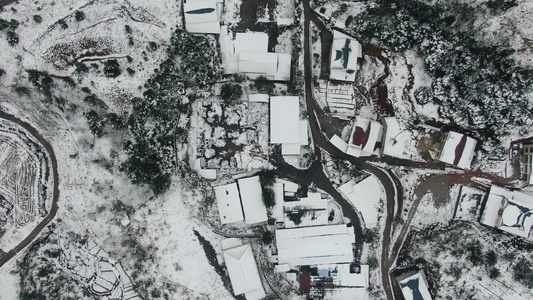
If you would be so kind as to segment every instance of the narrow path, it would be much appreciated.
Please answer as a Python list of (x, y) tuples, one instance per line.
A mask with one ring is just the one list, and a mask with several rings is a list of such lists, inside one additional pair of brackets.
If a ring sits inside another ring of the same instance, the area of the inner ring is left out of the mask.
[(1, 254), (0, 261), (0, 267), (1, 267), (33, 241), (39, 234), (51, 221), (55, 217), (58, 208), (59, 188), (59, 179), (56, 156), (52, 147), (39, 133), (34, 127), (27, 123), (10, 114), (0, 111), (0, 118), (13, 122), (21, 126), (36, 138), (42, 146), (43, 145), (50, 157), (52, 167), (53, 181), (53, 193), (51, 209), (47, 216), (33, 230), (26, 238), (11, 250)]

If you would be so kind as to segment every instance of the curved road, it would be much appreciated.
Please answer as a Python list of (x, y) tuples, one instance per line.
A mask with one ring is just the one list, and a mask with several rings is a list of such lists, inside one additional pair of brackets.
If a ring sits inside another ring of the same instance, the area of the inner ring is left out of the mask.
[(51, 221), (55, 217), (58, 208), (59, 188), (59, 178), (57, 166), (57, 160), (55, 154), (51, 145), (39, 134), (37, 130), (28, 123), (25, 122), (10, 114), (0, 111), (0, 118), (16, 123), (33, 135), (46, 150), (50, 158), (52, 167), (53, 179), (53, 193), (51, 209), (48, 214), (41, 223), (38, 224), (27, 237), (14, 248), (6, 253), (2, 253), (0, 257), (0, 267), (1, 267), (33, 241), (39, 234)]

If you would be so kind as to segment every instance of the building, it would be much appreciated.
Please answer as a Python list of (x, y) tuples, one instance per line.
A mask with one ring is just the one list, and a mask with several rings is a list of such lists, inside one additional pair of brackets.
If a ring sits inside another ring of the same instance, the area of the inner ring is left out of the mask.
[(375, 176), (371, 175), (356, 183), (354, 179), (352, 179), (339, 187), (339, 191), (344, 195), (361, 214), (366, 228), (373, 228), (377, 226), (380, 207), (380, 202), (383, 198), (381, 185)]
[(282, 145), (282, 155), (300, 155), (300, 146), (304, 145), (308, 145), (308, 140), (307, 121), (300, 119), (299, 97), (295, 96), (274, 96), (270, 98), (270, 143)]
[(369, 299), (368, 291), (369, 283), (369, 265), (363, 265), (357, 266), (354, 264), (332, 264), (328, 265), (317, 265), (317, 270), (318, 276), (310, 276), (310, 295), (320, 297), (324, 295), (323, 299), (338, 299), (367, 300)]
[(197, 33), (220, 34), (221, 30), (220, 25), (220, 19), (223, 7), (223, 0), (184, 0), (183, 7), (185, 22), (185, 27), (188, 32)]
[(354, 228), (341, 223), (340, 225), (320, 226), (286, 229), (279, 229), (275, 231), (276, 242), (278, 253), (278, 264), (288, 264), (292, 267), (296, 266), (322, 264), (347, 263), (351, 263), (354, 258), (352, 247), (355, 240)]
[(334, 30), (333, 35), (332, 49), (330, 56), (330, 79), (332, 80), (347, 81), (354, 82), (357, 69), (358, 70), (357, 59), (362, 57), (362, 46), (358, 41), (341, 32)]
[(218, 186), (214, 187), (215, 194), (220, 217), (222, 224), (226, 224), (242, 222), (244, 221), (244, 217), (241, 204), (238, 188), (236, 183), (232, 183), (226, 185)]
[(396, 281), (397, 281), (402, 291), (405, 300), (432, 300), (428, 287), (427, 279), (423, 270), (417, 271), (411, 271), (396, 277)]
[(409, 159), (408, 149), (410, 146), (411, 137), (409, 131), (405, 130), (396, 117), (387, 117), (383, 119), (383, 127), (385, 132), (382, 145), (382, 154), (402, 159)]
[(531, 176), (533, 172), (533, 143), (523, 144), (521, 170), (523, 178), (528, 184), (532, 185), (533, 183), (533, 176)]
[(232, 238), (234, 239), (227, 239), (222, 241), (223, 255), (233, 289), (235, 295), (239, 295), (244, 294), (247, 300), (258, 300), (267, 297), (261, 282), (255, 259), (253, 255), (252, 249), (250, 244), (243, 244), (241, 240)]
[(222, 26), (219, 40), (221, 48), (221, 53), (224, 70), (226, 74), (242, 73), (252, 78), (263, 76), (270, 80), (281, 81), (290, 81), (291, 58), (290, 54), (268, 52), (268, 35), (263, 32), (243, 32), (233, 33), (226, 26)]
[(259, 180), (259, 176), (254, 176), (252, 177), (239, 179), (238, 184), (243, 212), (246, 225), (247, 224), (255, 224), (268, 221), (267, 211), (265, 206), (262, 200), (262, 192), (261, 185)]
[(438, 160), (445, 163), (455, 166), (462, 169), (466, 169), (470, 168), (473, 158), (477, 141), (463, 134), (458, 133), (453, 131), (451, 131), (444, 134), (442, 141), (442, 147), (438, 154)]
[(350, 136), (346, 153), (353, 156), (358, 157), (365, 156), (369, 156), (373, 155), (380, 145), (383, 132), (383, 126), (379, 122), (375, 121), (362, 117), (358, 116), (355, 121), (355, 123)]
[(493, 185), (490, 190), (480, 221), (482, 224), (496, 228), (525, 238), (529, 237), (530, 230), (533, 224), (533, 196), (528, 195), (517, 191), (512, 191)]

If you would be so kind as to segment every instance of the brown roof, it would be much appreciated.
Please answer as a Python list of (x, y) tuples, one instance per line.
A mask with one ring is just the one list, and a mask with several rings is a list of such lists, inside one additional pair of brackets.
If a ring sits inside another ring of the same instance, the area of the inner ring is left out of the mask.
[(310, 274), (306, 273), (302, 273), (301, 275), (300, 273), (300, 291), (307, 294), (310, 292), (311, 284), (310, 278)]
[(371, 123), (369, 122), (366, 130), (358, 126), (355, 129), (354, 133), (352, 137), (352, 144), (359, 146), (363, 149), (365, 147), (367, 143), (369, 138), (370, 132)]

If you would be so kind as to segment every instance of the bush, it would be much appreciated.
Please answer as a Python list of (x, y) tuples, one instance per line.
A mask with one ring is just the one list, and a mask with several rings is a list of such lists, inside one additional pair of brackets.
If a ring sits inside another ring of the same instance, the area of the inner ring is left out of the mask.
[(19, 22), (17, 20), (13, 19), (11, 19), (9, 23), (9, 27), (13, 30), (17, 29), (19, 26)]
[(262, 242), (267, 245), (272, 243), (273, 241), (273, 235), (271, 231), (265, 231), (262, 236)]
[(129, 75), (134, 75), (135, 74), (135, 70), (133, 70), (133, 69), (129, 67), (125, 70), (127, 71)]
[(132, 30), (130, 26), (129, 25), (125, 25), (125, 32), (128, 34), (132, 34)]
[(85, 63), (81, 62), (77, 62), (75, 65), (75, 72), (78, 73), (87, 73), (89, 70), (88, 66)]
[(42, 17), (39, 15), (35, 15), (34, 14), (33, 19), (36, 23), (41, 23), (42, 21)]
[(120, 68), (120, 66), (117, 60), (115, 59), (111, 59), (113, 60), (106, 60), (104, 63), (104, 75), (109, 78), (114, 78), (118, 77), (121, 73)]
[(13, 30), (12, 32), (11, 30), (7, 32), (6, 37), (7, 41), (10, 46), (16, 46), (14, 45), (18, 44), (19, 40), (18, 34), (16, 34)]
[(530, 289), (533, 288), (533, 270), (531, 266), (531, 262), (528, 260), (524, 258), (522, 258), (517, 262), (513, 268), (513, 273), (514, 279), (530, 288)]
[(501, 275), (500, 271), (498, 270), (500, 269), (495, 268), (491, 268), (489, 271), (489, 277), (494, 280), (495, 279), (499, 278)]
[(475, 266), (479, 266), (483, 265), (484, 262), (483, 247), (479, 241), (476, 241), (471, 243), (467, 246), (468, 258), (473, 264)]
[(0, 30), (4, 30), (8, 28), (9, 28), (9, 22), (7, 20), (1, 19), (0, 20)]
[(77, 11), (79, 10), (75, 11), (74, 16), (75, 16), (75, 20), (79, 22), (85, 19), (85, 15), (83, 11)]
[(224, 102), (228, 103), (232, 101), (240, 99), (243, 93), (242, 88), (241, 86), (237, 84), (232, 84), (226, 83), (221, 86), (221, 90), (220, 95)]
[(485, 254), (485, 258), (488, 265), (490, 266), (494, 266), (497, 264), (498, 260), (498, 255), (492, 249)]
[(258, 91), (263, 93), (272, 94), (275, 87), (275, 84), (266, 78), (265, 76), (261, 75), (254, 80), (253, 87)]
[(68, 27), (68, 25), (64, 19), (58, 19), (60, 20), (56, 21), (56, 24), (60, 25), (62, 29), (67, 29)]

